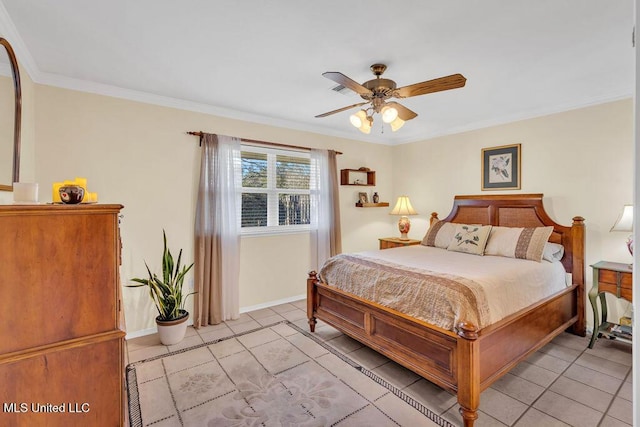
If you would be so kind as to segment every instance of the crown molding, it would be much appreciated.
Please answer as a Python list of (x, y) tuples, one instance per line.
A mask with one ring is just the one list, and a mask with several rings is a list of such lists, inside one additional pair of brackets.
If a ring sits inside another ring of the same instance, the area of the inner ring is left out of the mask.
[(16, 55), (21, 70), (26, 72), (33, 81), (37, 81), (39, 72), (36, 63), (28, 50), (23, 40), (20, 36), (2, 1), (0, 0), (0, 35), (9, 41)]
[(25, 70), (34, 83), (139, 102), (154, 105), (207, 114), (242, 121), (351, 140), (384, 145), (396, 145), (419, 142), (441, 137), (544, 116), (633, 97), (633, 93), (621, 93), (584, 100), (583, 102), (551, 106), (512, 115), (496, 117), (489, 120), (474, 122), (437, 132), (428, 132), (419, 138), (404, 139), (400, 138), (391, 141), (372, 135), (367, 135), (306, 124), (288, 120), (251, 113), (175, 98), (98, 83), (68, 77), (51, 73), (42, 72), (20, 36), (4, 5), (0, 0), (0, 36), (9, 40), (18, 58), (21, 70)]
[(34, 83), (129, 100), (183, 110), (209, 114), (231, 119), (301, 131), (315, 133), (322, 135), (373, 143), (388, 144), (386, 140), (365, 138), (345, 131), (333, 130), (318, 126), (307, 125), (287, 120), (239, 111), (170, 97), (72, 78), (51, 73), (42, 72), (37, 65), (18, 32), (4, 5), (0, 0), (0, 36), (9, 40), (18, 58), (21, 69), (26, 72)]
[(355, 135), (351, 132), (337, 130), (261, 115), (200, 103), (108, 85), (37, 71), (38, 80), (33, 79), (37, 83), (72, 90), (117, 98), (182, 110), (208, 114), (229, 119), (242, 121), (323, 135), (364, 142), (391, 146), (424, 141), (444, 136), (467, 132), (545, 116), (633, 97), (632, 93), (621, 93), (588, 99), (578, 103), (569, 103), (541, 108), (507, 116), (496, 117), (488, 120), (474, 122), (461, 126), (450, 128), (440, 132), (427, 132), (422, 137), (415, 139), (398, 139), (391, 141), (370, 135)]
[(397, 145), (420, 142), (445, 136), (463, 133), (491, 127), (503, 125), (520, 121), (529, 120), (551, 115), (589, 107), (593, 106), (632, 98), (634, 93), (628, 92), (588, 99), (579, 103), (570, 103), (547, 107), (507, 116), (501, 116), (488, 120), (473, 122), (466, 125), (447, 129), (446, 131), (430, 133), (423, 138), (402, 142), (398, 142), (394, 145)]
[(348, 132), (328, 129), (323, 127), (303, 124), (288, 120), (240, 111), (211, 105), (139, 91), (77, 79), (50, 73), (38, 72), (38, 79), (35, 83), (66, 89), (129, 100), (143, 103), (213, 115), (230, 119), (301, 131), (315, 133), (322, 135), (374, 143), (388, 144), (389, 141), (365, 139)]

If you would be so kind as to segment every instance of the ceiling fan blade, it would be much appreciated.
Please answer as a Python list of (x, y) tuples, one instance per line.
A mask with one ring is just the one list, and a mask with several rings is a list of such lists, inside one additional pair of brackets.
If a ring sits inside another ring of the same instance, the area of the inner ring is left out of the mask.
[(355, 81), (350, 78), (339, 72), (326, 72), (322, 74), (325, 77), (354, 91), (360, 95), (364, 95), (371, 94), (371, 91)]
[(315, 118), (320, 118), (328, 116), (337, 113), (353, 108), (361, 106), (366, 104), (369, 102), (364, 102), (356, 104), (355, 104), (325, 113), (315, 116)]
[(403, 120), (406, 121), (410, 120), (416, 117), (417, 117), (418, 114), (404, 106), (396, 102), (387, 102), (386, 105), (394, 107), (398, 112), (398, 117)]
[(460, 74), (455, 74), (453, 75), (447, 76), (410, 85), (399, 88), (394, 92), (394, 96), (400, 98), (404, 98), (442, 91), (458, 88), (465, 86), (466, 78)]

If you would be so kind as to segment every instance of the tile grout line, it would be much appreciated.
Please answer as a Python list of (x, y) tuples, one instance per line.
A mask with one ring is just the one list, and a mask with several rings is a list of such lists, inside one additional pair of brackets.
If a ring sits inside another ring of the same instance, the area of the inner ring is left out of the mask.
[[(626, 381), (626, 380), (633, 371), (633, 367), (631, 366), (628, 370), (626, 374), (624, 379), (621, 382), (612, 398), (604, 412), (604, 416), (603, 417), (598, 424), (598, 426), (600, 426), (604, 420), (612, 406), (619, 394)], [(620, 421), (624, 423), (624, 421), (620, 420), (617, 418), (610, 415), (609, 414), (610, 417)]]
[[(534, 408), (535, 403), (540, 400), (541, 397), (548, 391), (558, 394), (554, 391), (549, 389), (554, 385), (576, 362), (587, 350), (588, 346), (580, 351), (579, 355), (560, 373), (558, 375), (544, 390), (537, 398), (533, 400), (526, 410), (521, 415), (512, 425), (517, 424), (531, 408), (538, 410), (537, 408)], [(584, 403), (578, 401), (568, 396), (561, 395), (561, 396), (579, 404), (584, 405)], [(598, 427), (602, 422), (607, 413), (606, 411), (603, 411), (600, 419), (597, 425)], [(546, 415), (566, 424), (564, 421), (559, 419), (552, 415), (542, 411), (545, 415)], [(570, 347), (565, 346), (561, 344), (556, 343), (556, 345), (566, 348), (576, 350)], [(611, 404), (617, 395), (617, 391), (616, 394), (612, 395), (612, 399), (610, 403)], [(581, 381), (573, 380), (590, 387), (592, 387), (587, 384), (581, 382)], [(557, 356), (550, 355), (550, 356), (555, 357)], [(577, 366), (582, 366), (581, 364)], [(595, 409), (595, 411), (600, 412)], [(584, 368), (591, 369), (586, 367)], [(549, 354), (548, 353), (544, 353), (545, 354)]]
[[(362, 365), (358, 362), (349, 357), (349, 353), (345, 353), (329, 344), (328, 341), (323, 340), (312, 333), (308, 332), (291, 322), (288, 323), (290, 327), (312, 340), (340, 359), (347, 364), (383, 387), (387, 389), (387, 394), (391, 393), (404, 401), (430, 420), (442, 427), (456, 427), (446, 419), (430, 409), (411, 396), (405, 393), (399, 388), (392, 384), (382, 377)], [(375, 399), (369, 400), (342, 379), (332, 374), (340, 381), (370, 403), (374, 403)], [(438, 416), (439, 420), (434, 420), (432, 415)], [(389, 416), (383, 411), (381, 411), (384, 415)]]
[[(610, 393), (588, 384), (578, 379), (572, 379), (566, 376), (567, 371), (573, 367), (578, 366), (613, 378), (617, 380), (620, 379), (608, 373), (600, 371), (584, 365), (576, 364), (577, 360), (586, 355), (605, 360), (610, 360), (600, 354), (593, 354), (589, 352), (587, 347), (579, 349), (571, 343), (557, 343), (553, 343), (561, 348), (578, 351), (577, 356), (570, 361), (569, 365), (558, 373), (545, 367), (533, 364), (539, 368), (554, 373), (556, 376), (546, 387), (538, 384), (542, 389), (540, 393), (530, 404), (508, 394), (496, 389), (492, 390), (514, 399), (516, 401), (527, 405), (526, 409), (515, 421), (510, 424), (511, 426), (515, 425), (523, 419), (525, 415), (529, 413), (532, 408), (554, 419), (564, 423), (565, 422), (547, 412), (533, 407), (547, 392), (558, 393), (550, 389), (563, 377), (592, 388), (593, 387), (601, 392), (606, 393), (612, 396), (606, 408), (602, 411), (592, 408), (590, 408), (602, 414), (596, 426), (602, 426), (615, 401), (619, 398), (624, 400), (620, 394), (631, 372), (633, 372), (633, 360), (631, 366), (624, 363), (612, 361), (627, 368), (626, 373), (614, 393)], [(126, 351), (128, 361), (131, 365), (131, 354), (139, 350), (143, 350), (156, 346), (151, 344), (131, 351), (129, 343), (125, 341)], [(264, 316), (264, 318), (277, 316), (282, 321), (294, 324), (297, 321), (291, 321), (286, 318), (280, 313), (269, 308), (273, 313), (268, 316)], [(221, 330), (226, 329), (234, 335), (243, 335), (251, 331), (246, 331), (239, 333), (236, 332), (224, 321), (225, 328), (220, 328)], [(586, 404), (582, 401), (576, 400), (576, 398), (569, 393), (569, 396), (562, 394), (558, 394), (571, 401), (582, 405)], [(408, 392), (405, 390), (422, 379), (418, 378), (399, 389), (406, 394)], [(452, 410), (456, 406), (457, 402), (455, 402), (438, 415), (442, 416)], [(252, 316), (247, 312), (248, 318), (245, 323), (253, 321), (264, 327), (270, 325), (261, 325), (259, 321)], [(294, 306), (294, 309), (283, 313), (291, 313), (300, 311), (306, 314), (306, 311), (299, 307)], [(542, 348), (537, 351), (542, 354), (556, 358), (560, 360), (566, 360), (555, 355), (543, 352)], [(199, 330), (194, 328), (195, 332), (194, 336), (198, 336), (204, 343), (205, 340)], [(168, 346), (158, 346), (163, 348), (166, 353), (172, 353)], [(513, 374), (521, 379), (535, 384), (526, 378)], [(621, 420), (615, 416), (609, 415), (609, 416), (626, 424), (625, 421)], [(387, 363), (396, 363), (392, 361), (387, 361)], [(330, 345), (329, 340), (325, 342)], [(347, 355), (351, 352), (345, 352)], [(219, 339), (213, 341), (219, 341)], [(152, 358), (159, 356), (153, 356)]]
[[(528, 406), (526, 410), (515, 420), (512, 426), (516, 425), (532, 408), (538, 410), (537, 408), (534, 408), (535, 403), (548, 391), (554, 392), (550, 389), (558, 380), (575, 362), (584, 352), (586, 350), (582, 350), (579, 356), (576, 357), (574, 361), (569, 364), (561, 373), (558, 373), (557, 377), (547, 386), (544, 389)], [(546, 415), (555, 419), (563, 423), (563, 421), (545, 412), (542, 412)], [(539, 367), (545, 369), (547, 368)]]

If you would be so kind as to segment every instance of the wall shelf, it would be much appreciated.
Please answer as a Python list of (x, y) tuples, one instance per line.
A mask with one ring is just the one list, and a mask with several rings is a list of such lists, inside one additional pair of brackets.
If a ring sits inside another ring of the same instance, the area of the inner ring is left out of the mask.
[(354, 206), (363, 208), (380, 207), (388, 207), (390, 203), (386, 202), (372, 203), (362, 203), (358, 202), (354, 204), (356, 205)]
[(364, 186), (375, 186), (375, 171), (368, 170), (352, 169), (342, 169), (340, 174), (341, 178), (340, 183), (341, 185)]

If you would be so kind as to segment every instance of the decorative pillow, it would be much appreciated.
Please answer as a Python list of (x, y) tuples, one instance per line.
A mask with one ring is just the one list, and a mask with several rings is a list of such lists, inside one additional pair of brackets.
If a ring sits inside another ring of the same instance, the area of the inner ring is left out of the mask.
[(561, 260), (564, 254), (564, 247), (560, 244), (555, 243), (547, 242), (544, 247), (542, 259), (552, 262), (556, 262)]
[(447, 249), (455, 233), (456, 224), (439, 220), (430, 226), (421, 243), (422, 245), (436, 247), (444, 249)]
[(542, 260), (543, 253), (545, 245), (553, 230), (553, 226), (532, 228), (506, 227), (494, 226), (491, 231), (485, 251), (485, 255), (495, 255), (513, 258), (533, 260), (539, 262)]
[(447, 248), (448, 250), (478, 255), (483, 255), (488, 238), (492, 227), (490, 225), (484, 226), (477, 225), (457, 224), (454, 235)]

